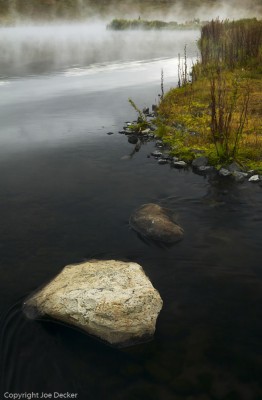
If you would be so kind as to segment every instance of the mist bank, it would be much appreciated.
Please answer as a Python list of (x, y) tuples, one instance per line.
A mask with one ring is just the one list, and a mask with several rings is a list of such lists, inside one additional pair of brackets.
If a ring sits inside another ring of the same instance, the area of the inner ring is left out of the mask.
[(0, 0), (0, 24), (7, 24), (24, 23), (32, 20), (36, 21), (67, 20), (91, 19), (98, 15), (101, 18), (110, 19), (128, 16), (130, 18), (153, 18), (169, 20), (175, 20), (179, 22), (185, 21), (189, 19), (200, 18), (205, 20), (219, 17), (221, 19), (228, 18), (233, 19), (248, 17), (258, 17), (262, 16), (262, 5), (261, 0), (232, 0), (229, 5), (225, 0), (138, 0), (103, 0), (98, 2), (94, 0), (26, 0)]
[(189, 56), (196, 57), (198, 52), (196, 42), (200, 35), (199, 31), (149, 31), (146, 35), (141, 31), (127, 31), (120, 33), (106, 30), (106, 26), (103, 21), (91, 22), (36, 25), (31, 25), (0, 28), (0, 78), (32, 74), (47, 73), (54, 71), (60, 71), (69, 67), (83, 67), (91, 69), (97, 69), (99, 65), (111, 63), (150, 60), (176, 57), (182, 50), (187, 42)]

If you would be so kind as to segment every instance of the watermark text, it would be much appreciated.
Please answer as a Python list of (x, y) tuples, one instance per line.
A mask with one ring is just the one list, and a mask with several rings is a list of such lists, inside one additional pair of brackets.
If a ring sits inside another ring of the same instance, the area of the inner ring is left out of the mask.
[(24, 399), (28, 400), (39, 399), (78, 399), (78, 393), (64, 392), (25, 392), (21, 393), (9, 392), (5, 392), (4, 395), (4, 399), (18, 400), (22, 400)]

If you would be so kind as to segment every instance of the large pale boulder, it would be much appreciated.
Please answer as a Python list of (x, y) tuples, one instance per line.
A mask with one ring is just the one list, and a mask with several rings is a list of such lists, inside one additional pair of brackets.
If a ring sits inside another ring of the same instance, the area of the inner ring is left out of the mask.
[(129, 222), (131, 227), (140, 234), (146, 238), (165, 243), (170, 244), (174, 243), (182, 239), (184, 234), (183, 230), (174, 220), (171, 212), (167, 210), (156, 204), (150, 203), (142, 206), (135, 211), (131, 216)]
[(153, 286), (140, 265), (136, 263), (111, 260), (104, 261), (93, 260), (76, 265), (66, 266), (52, 281), (39, 291), (31, 296), (24, 304), (24, 312), (30, 318), (49, 317), (75, 326), (113, 345), (123, 346), (132, 344), (152, 338), (155, 331), (156, 320), (162, 307), (162, 300), (158, 292)]

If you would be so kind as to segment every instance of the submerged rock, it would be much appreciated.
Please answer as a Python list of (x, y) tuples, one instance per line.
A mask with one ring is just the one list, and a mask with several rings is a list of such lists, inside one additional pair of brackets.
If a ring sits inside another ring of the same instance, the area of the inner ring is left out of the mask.
[(235, 170), (232, 174), (232, 175), (236, 182), (243, 182), (248, 176), (248, 174), (247, 173)]
[(161, 157), (163, 159), (172, 161), (170, 160), (172, 160), (172, 156), (171, 156), (167, 153), (163, 153)]
[(128, 137), (128, 142), (132, 144), (136, 144), (138, 141), (138, 137), (136, 135), (132, 135)]
[(198, 171), (201, 172), (205, 173), (212, 172), (216, 169), (212, 166), (208, 166), (208, 165), (206, 166), (202, 166), (198, 167)]
[(163, 165), (168, 163), (168, 159), (164, 158), (160, 158), (159, 160), (158, 158), (158, 164)]
[(158, 291), (154, 288), (140, 265), (136, 263), (111, 260), (104, 261), (92, 260), (80, 264), (67, 266), (46, 286), (28, 299), (24, 304), (24, 312), (29, 318), (50, 317), (77, 327), (96, 337), (116, 346), (122, 346), (137, 343), (152, 338), (155, 331), (155, 324), (163, 303)]
[(182, 239), (184, 235), (183, 229), (177, 224), (175, 222), (168, 211), (156, 204), (149, 203), (142, 206), (135, 211), (131, 216), (129, 222), (131, 227), (140, 234), (146, 238), (165, 243), (174, 243)]
[(202, 176), (213, 175), (216, 173), (216, 169), (212, 166), (208, 165), (206, 166), (202, 166), (195, 168), (193, 168), (193, 172), (198, 175)]

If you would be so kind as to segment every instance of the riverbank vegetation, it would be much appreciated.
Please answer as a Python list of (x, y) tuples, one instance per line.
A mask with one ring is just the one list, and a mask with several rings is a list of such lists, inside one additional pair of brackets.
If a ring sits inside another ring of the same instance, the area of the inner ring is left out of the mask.
[(191, 160), (199, 153), (207, 155), (210, 162), (218, 167), (234, 160), (248, 169), (262, 169), (262, 22), (255, 19), (247, 19), (232, 22), (215, 20), (202, 27), (199, 45), (201, 60), (193, 66), (191, 77), (187, 76), (187, 63), (186, 58), (180, 62), (179, 71), (180, 83), (178, 88), (170, 90), (159, 104), (157, 121), (158, 125), (157, 134), (170, 146), (172, 154)]
[(116, 30), (134, 30), (138, 29), (145, 30), (181, 30), (200, 29), (204, 22), (202, 22), (198, 19), (196, 19), (182, 23), (179, 23), (175, 21), (168, 22), (157, 20), (145, 20), (138, 18), (140, 19), (130, 19), (132, 20), (124, 19), (114, 19), (107, 25), (107, 29)]

